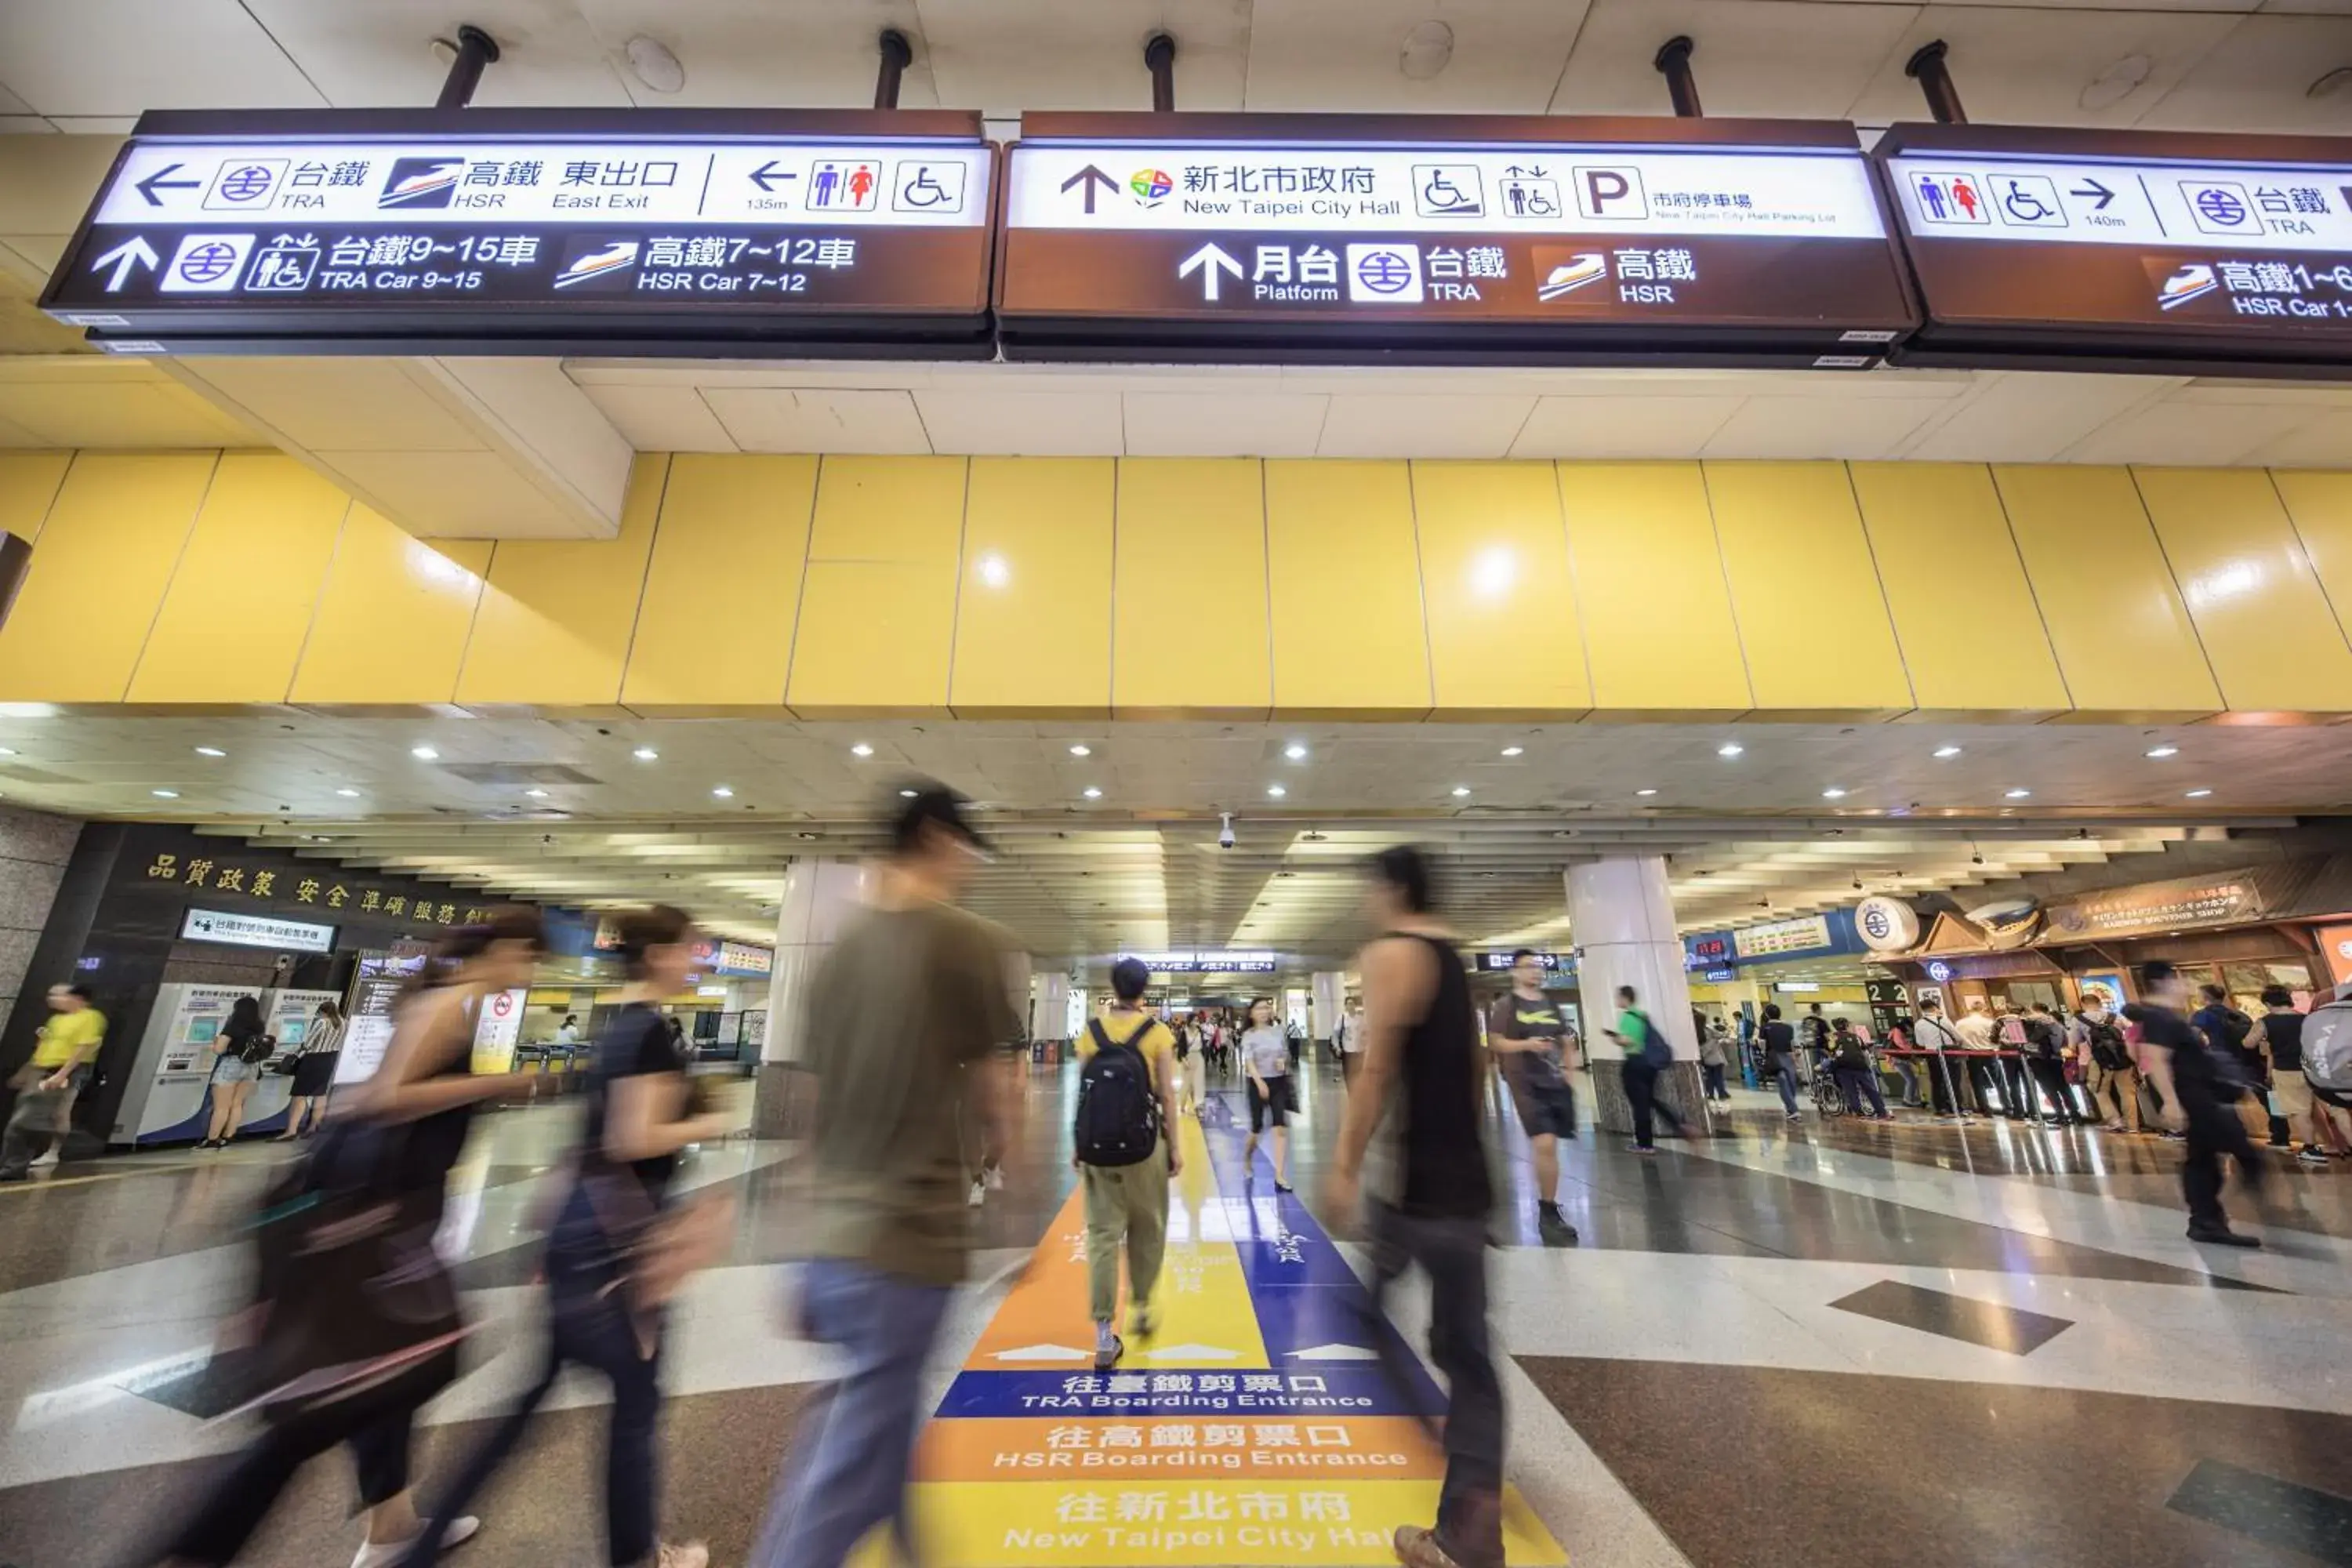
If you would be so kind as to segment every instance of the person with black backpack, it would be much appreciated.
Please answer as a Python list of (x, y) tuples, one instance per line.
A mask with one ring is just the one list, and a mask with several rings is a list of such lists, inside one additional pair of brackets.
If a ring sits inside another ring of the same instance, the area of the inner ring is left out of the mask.
[(2144, 966), (2141, 985), (2142, 1002), (2126, 1006), (2125, 1016), (2139, 1025), (2147, 1048), (2142, 1060), (2162, 1104), (2165, 1125), (2186, 1135), (2182, 1184), (2189, 1214), (2187, 1235), (2191, 1241), (2251, 1248), (2263, 1245), (2258, 1238), (2232, 1230), (2220, 1200), (2223, 1181), (2221, 1160), (2225, 1154), (2235, 1160), (2242, 1184), (2252, 1196), (2261, 1197), (2268, 1172), (2255, 1154), (2234, 1104), (2246, 1091), (2235, 1053), (2219, 1041), (2211, 1042), (2179, 1010), (2189, 991), (2186, 981), (2171, 963), (2158, 960)]
[(1632, 986), (1619, 986), (1615, 998), (1620, 1010), (1617, 1026), (1608, 1035), (1625, 1052), (1622, 1079), (1634, 1125), (1635, 1141), (1630, 1147), (1633, 1152), (1654, 1155), (1654, 1118), (1663, 1116), (1669, 1124), (1671, 1137), (1687, 1137), (1687, 1128), (1672, 1105), (1656, 1098), (1657, 1077), (1673, 1065), (1672, 1047), (1646, 1014), (1636, 1006), (1636, 994)]
[(223, 1149), (234, 1139), (242, 1122), (245, 1104), (260, 1075), (260, 1067), (275, 1050), (275, 1040), (266, 1031), (257, 997), (237, 996), (213, 1043), (214, 1061), (209, 1081), (210, 1115), (205, 1137), (196, 1146), (201, 1149)]
[(2107, 1010), (2104, 995), (2095, 991), (2086, 993), (2078, 1018), (2085, 1033), (2091, 1068), (2090, 1081), (2094, 1107), (2105, 1111), (2104, 1131), (2137, 1136), (2142, 1132), (2137, 1075), (2129, 1046), (2116, 1016)]
[(2029, 1044), (2029, 1070), (2052, 1108), (2053, 1125), (2073, 1126), (2084, 1121), (2074, 1104), (2064, 1072), (2064, 1057), (2068, 1045), (2066, 1032), (2047, 1003), (2035, 1001), (2023, 1020)]
[(1153, 1298), (1163, 1258), (1171, 1178), (1182, 1171), (1177, 1131), (1175, 1042), (1167, 1026), (1141, 1005), (1150, 973), (1142, 960), (1120, 958), (1112, 969), (1113, 1007), (1090, 1021), (1074, 1044), (1082, 1066), (1073, 1132), (1074, 1160), (1084, 1187), (1091, 1315), (1096, 1326), (1094, 1365), (1100, 1371), (1117, 1364), (1126, 1347), (1116, 1327), (1120, 1249), (1124, 1245), (1128, 1265), (1130, 1332), (1146, 1341), (1156, 1331), (1158, 1312)]

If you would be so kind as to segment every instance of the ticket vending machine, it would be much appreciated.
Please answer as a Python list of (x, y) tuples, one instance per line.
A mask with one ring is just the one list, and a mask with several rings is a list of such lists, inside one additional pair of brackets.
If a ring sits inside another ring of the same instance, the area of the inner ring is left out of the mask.
[(250, 996), (261, 1002), (266, 1028), (278, 1047), (248, 1096), (238, 1134), (282, 1131), (291, 1079), (281, 1068), (299, 1049), (320, 1002), (342, 1000), (336, 992), (177, 984), (163, 986), (129, 1074), (130, 1081), (109, 1139), (110, 1144), (145, 1146), (194, 1141), (204, 1136), (210, 1110), (209, 1087), (215, 1058), (213, 1047), (236, 999)]

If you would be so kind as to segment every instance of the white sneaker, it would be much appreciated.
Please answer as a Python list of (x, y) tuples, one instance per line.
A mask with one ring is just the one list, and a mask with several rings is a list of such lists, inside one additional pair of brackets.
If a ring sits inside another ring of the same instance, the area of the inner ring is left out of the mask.
[(987, 1189), (985, 1182), (980, 1179), (975, 1179), (968, 1194), (968, 1206), (976, 1208), (983, 1205)]
[(29, 1162), (28, 1168), (35, 1169), (58, 1166), (61, 1162), (60, 1149), (54, 1142), (47, 1150)]
[(656, 1568), (707, 1568), (709, 1559), (709, 1550), (702, 1542), (690, 1542), (677, 1544), (663, 1543), (657, 1546)]
[(991, 1191), (1003, 1191), (1005, 1186), (1005, 1179), (1001, 1167), (989, 1167), (984, 1173), (984, 1179), (987, 1189)]
[[(385, 1568), (399, 1562), (415, 1543), (413, 1539), (406, 1541), (379, 1543), (363, 1542), (354, 1559), (352, 1568)], [(447, 1551), (471, 1539), (480, 1529), (480, 1520), (474, 1516), (462, 1516), (451, 1521), (443, 1533), (440, 1550)]]

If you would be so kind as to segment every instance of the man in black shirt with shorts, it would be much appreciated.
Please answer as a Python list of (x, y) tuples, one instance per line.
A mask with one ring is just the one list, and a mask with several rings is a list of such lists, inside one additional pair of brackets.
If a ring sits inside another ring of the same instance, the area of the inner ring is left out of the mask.
[(1496, 1002), (1488, 1019), (1487, 1039), (1499, 1062), (1530, 1144), (1537, 1185), (1538, 1231), (1547, 1245), (1574, 1245), (1579, 1235), (1558, 1208), (1559, 1169), (1558, 1139), (1577, 1137), (1574, 1092), (1565, 1072), (1566, 1025), (1542, 988), (1543, 968), (1533, 951), (1521, 949), (1513, 955), (1513, 990)]

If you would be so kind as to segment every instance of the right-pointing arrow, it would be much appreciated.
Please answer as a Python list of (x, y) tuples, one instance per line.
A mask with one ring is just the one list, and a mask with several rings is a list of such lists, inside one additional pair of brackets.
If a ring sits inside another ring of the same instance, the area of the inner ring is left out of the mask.
[(1243, 277), (1244, 268), (1240, 262), (1212, 241), (1207, 243), (1179, 265), (1179, 279), (1201, 273), (1205, 302), (1217, 302), (1220, 299), (1221, 273), (1227, 272), (1237, 280)]
[(2069, 195), (2095, 197), (2094, 211), (2103, 211), (2112, 201), (2116, 193), (2093, 178), (2085, 176), (2083, 184), (2067, 192)]

